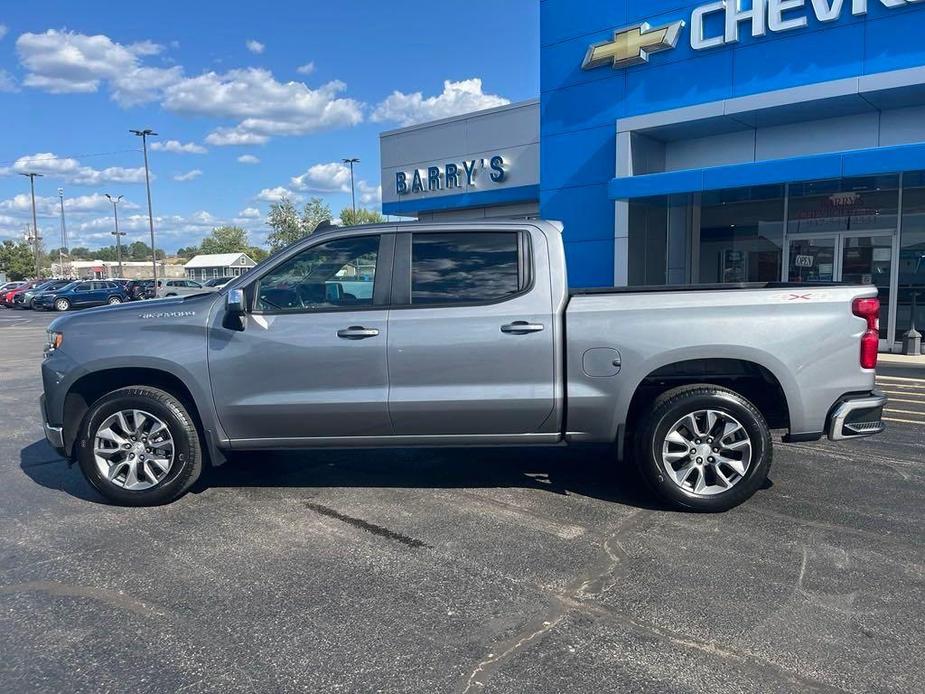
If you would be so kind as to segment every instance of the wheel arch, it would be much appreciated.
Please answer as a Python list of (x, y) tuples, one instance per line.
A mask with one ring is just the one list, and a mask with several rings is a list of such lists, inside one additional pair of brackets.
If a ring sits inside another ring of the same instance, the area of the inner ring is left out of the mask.
[(703, 384), (720, 386), (738, 393), (753, 403), (765, 418), (772, 429), (785, 429), (790, 427), (793, 402), (787, 395), (787, 391), (781, 381), (771, 369), (755, 361), (743, 358), (721, 357), (686, 359), (660, 365), (650, 371), (638, 381), (628, 406), (624, 424), (618, 438), (619, 451), (622, 457), (626, 436), (634, 431), (638, 422), (659, 395), (669, 390), (686, 385)]
[(177, 375), (168, 371), (152, 367), (115, 367), (85, 373), (71, 384), (64, 399), (63, 428), (65, 451), (72, 457), (80, 426), (93, 403), (107, 393), (127, 386), (149, 386), (161, 389), (179, 399), (194, 420), (201, 439), (203, 450), (215, 466), (224, 462), (224, 457), (214, 445), (211, 433), (203, 418), (204, 413), (187, 384)]

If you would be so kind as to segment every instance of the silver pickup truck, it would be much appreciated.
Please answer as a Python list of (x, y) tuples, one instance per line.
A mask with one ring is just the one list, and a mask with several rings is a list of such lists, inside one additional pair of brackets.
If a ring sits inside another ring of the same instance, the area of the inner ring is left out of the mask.
[(879, 305), (874, 287), (775, 285), (569, 290), (560, 224), (538, 220), (332, 228), (312, 235), (272, 257), (216, 293), (170, 298), (62, 316), (49, 325), (42, 404), (46, 437), (61, 454), (78, 461), (89, 482), (111, 501), (132, 505), (164, 504), (186, 492), (205, 464), (220, 465), (235, 450), (334, 447), (542, 445), (609, 443), (614, 461), (633, 460), (656, 492), (671, 504), (704, 512), (726, 510), (746, 500), (766, 481), (772, 455), (771, 429), (785, 430), (784, 440), (846, 439), (879, 433), (885, 397), (874, 389)]

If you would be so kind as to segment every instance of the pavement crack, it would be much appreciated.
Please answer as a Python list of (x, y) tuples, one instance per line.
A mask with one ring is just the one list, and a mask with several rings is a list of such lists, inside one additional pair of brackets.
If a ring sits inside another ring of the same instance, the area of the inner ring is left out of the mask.
[(305, 505), (312, 510), (324, 516), (336, 519), (375, 535), (393, 540), (414, 548), (433, 548), (422, 541), (361, 519), (349, 516), (329, 507), (314, 502), (306, 501)]
[[(499, 662), (511, 656), (528, 644), (553, 629), (567, 616), (563, 612), (550, 621), (543, 621), (542, 626), (536, 629), (531, 627), (527, 634), (522, 636), (518, 635), (510, 640), (514, 642), (499, 654), (490, 653), (487, 658), (479, 663), (471, 673), (461, 694), (468, 694), (473, 686), (484, 687), (486, 681)], [(478, 680), (480, 674), (485, 676)]]

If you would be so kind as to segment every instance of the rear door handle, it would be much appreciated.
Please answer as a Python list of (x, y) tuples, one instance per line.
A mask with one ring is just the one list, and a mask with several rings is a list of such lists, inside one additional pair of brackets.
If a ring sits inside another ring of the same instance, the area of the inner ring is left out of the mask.
[(544, 331), (544, 324), (532, 323), (524, 321), (515, 321), (515, 322), (501, 326), (501, 330), (503, 333), (520, 335), (526, 334)]
[(361, 326), (350, 326), (349, 328), (338, 330), (337, 336), (344, 339), (357, 340), (367, 339), (378, 336), (380, 331), (374, 328), (365, 328)]

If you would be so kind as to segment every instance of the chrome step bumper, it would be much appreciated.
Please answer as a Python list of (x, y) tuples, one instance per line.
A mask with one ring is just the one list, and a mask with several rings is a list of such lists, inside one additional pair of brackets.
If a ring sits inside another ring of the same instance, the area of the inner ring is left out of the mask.
[(829, 440), (843, 440), (869, 436), (881, 433), (885, 428), (882, 418), (882, 411), (888, 399), (882, 392), (874, 390), (869, 396), (860, 396), (845, 398), (835, 405), (829, 416), (828, 436)]

